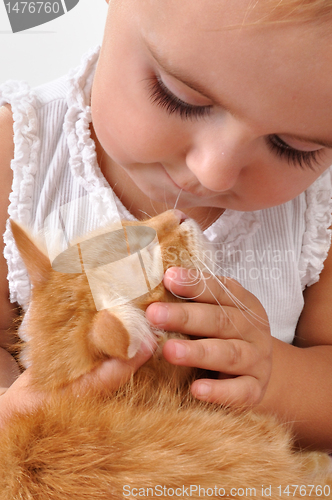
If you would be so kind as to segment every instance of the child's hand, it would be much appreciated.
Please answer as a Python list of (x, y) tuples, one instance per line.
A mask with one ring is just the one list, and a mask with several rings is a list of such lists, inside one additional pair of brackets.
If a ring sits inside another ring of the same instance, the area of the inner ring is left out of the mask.
[(21, 374), (9, 388), (0, 388), (0, 428), (5, 425), (13, 413), (17, 412), (28, 413), (32, 412), (46, 399), (46, 393), (38, 392), (31, 387), (30, 371), (26, 370), (23, 374)]
[[(191, 271), (179, 268), (171, 268), (165, 273), (164, 282), (166, 288), (176, 295), (194, 300), (193, 302), (173, 303), (154, 303), (149, 306), (146, 313), (148, 319), (152, 324), (160, 326), (166, 330), (179, 332), (200, 338), (196, 340), (170, 340), (166, 342), (163, 351), (164, 357), (173, 364), (197, 367), (219, 372), (219, 379), (201, 379), (194, 382), (191, 389), (194, 396), (204, 401), (236, 405), (251, 405), (259, 403), (263, 397), (270, 377), (272, 366), (272, 338), (266, 313), (258, 299), (234, 280), (223, 278), (218, 279), (205, 274), (205, 279), (199, 278), (196, 271)], [(196, 279), (192, 279), (195, 272)]]
[[(82, 395), (91, 390), (94, 392), (106, 392), (116, 390), (123, 384), (128, 381), (133, 373), (152, 356), (151, 348), (142, 345), (135, 357), (127, 361), (123, 361), (115, 358), (105, 361), (94, 370), (79, 379), (68, 386), (68, 389), (76, 395)], [(50, 397), (50, 393), (37, 389), (31, 381), (31, 373), (29, 368), (23, 373), (7, 388), (0, 388), (0, 428), (5, 425), (12, 415), (17, 412), (24, 413), (31, 413), (46, 401)]]
[(112, 358), (102, 362), (97, 368), (83, 376), (72, 384), (72, 388), (75, 393), (82, 394), (89, 390), (100, 392), (107, 392), (116, 390), (128, 381), (133, 374), (145, 363), (149, 360), (152, 355), (151, 347), (142, 344), (136, 355), (131, 359), (125, 361), (117, 358)]

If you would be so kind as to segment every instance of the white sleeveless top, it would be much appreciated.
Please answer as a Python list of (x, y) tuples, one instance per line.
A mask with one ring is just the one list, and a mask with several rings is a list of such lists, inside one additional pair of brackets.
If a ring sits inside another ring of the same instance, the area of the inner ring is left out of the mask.
[[(136, 220), (114, 195), (116, 207), (108, 195), (110, 187), (98, 167), (94, 141), (90, 138), (89, 124), (91, 120), (90, 97), (93, 78), (99, 52), (99, 47), (83, 57), (81, 65), (64, 77), (31, 90), (25, 82), (7, 81), (0, 88), (0, 105), (10, 103), (13, 110), (15, 154), (11, 164), (14, 176), (9, 209), (9, 216), (39, 234), (43, 229), (46, 217), (61, 206), (87, 194), (94, 200), (94, 214), (88, 216), (85, 221), (87, 231), (106, 215), (108, 222), (119, 215), (122, 219)], [(277, 207), (253, 212), (240, 212), (227, 209), (219, 219), (204, 232), (208, 240), (216, 246), (220, 273), (234, 278), (260, 299), (268, 315), (273, 336), (291, 344), (293, 340), (296, 326), (303, 307), (303, 289), (317, 281), (330, 245), (331, 203), (332, 185), (330, 168), (325, 172), (303, 193), (293, 200)], [(26, 270), (7, 226), (4, 237), (5, 251), (9, 272), (10, 299), (26, 308), (29, 300), (30, 286)]]

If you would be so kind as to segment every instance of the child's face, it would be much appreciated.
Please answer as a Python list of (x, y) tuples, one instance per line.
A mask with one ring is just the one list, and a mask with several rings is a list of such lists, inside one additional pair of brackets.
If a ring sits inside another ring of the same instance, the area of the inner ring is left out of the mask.
[(303, 191), (332, 163), (332, 40), (320, 34), (319, 27), (265, 25), (224, 30), (223, 26), (242, 24), (249, 0), (113, 0), (110, 6), (103, 46), (92, 92), (92, 113), (94, 129), (105, 153), (128, 174), (137, 188), (138, 196), (146, 196), (157, 202), (164, 200), (172, 207), (182, 189), (178, 208), (205, 207), (228, 208), (238, 210), (255, 210), (280, 204), (293, 198)]

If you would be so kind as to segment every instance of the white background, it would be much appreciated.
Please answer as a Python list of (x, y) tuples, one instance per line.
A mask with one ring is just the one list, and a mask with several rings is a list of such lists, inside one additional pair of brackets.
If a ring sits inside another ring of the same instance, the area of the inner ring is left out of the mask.
[(8, 79), (25, 80), (33, 87), (55, 79), (67, 73), (69, 69), (79, 65), (81, 57), (89, 48), (101, 43), (108, 5), (105, 0), (81, 0), (72, 10), (56, 19), (47, 23), (28, 30), (13, 34), (11, 29), (4, 2), (0, 0), (0, 84)]

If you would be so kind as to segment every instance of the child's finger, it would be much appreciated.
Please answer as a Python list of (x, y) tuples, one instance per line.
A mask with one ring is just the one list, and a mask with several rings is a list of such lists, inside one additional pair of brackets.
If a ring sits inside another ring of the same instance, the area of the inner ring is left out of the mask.
[(200, 368), (228, 374), (229, 375), (249, 375), (258, 379), (265, 380), (270, 373), (270, 364), (271, 354), (270, 349), (266, 348), (264, 352), (258, 350), (254, 344), (238, 340), (201, 339), (196, 341), (174, 340), (173, 339), (166, 342), (163, 348), (163, 355), (165, 359), (175, 365), (188, 366), (194, 366)]
[(127, 382), (130, 378), (152, 355), (151, 348), (146, 346), (143, 344), (141, 348), (134, 358), (127, 360), (122, 360), (115, 358), (106, 360), (99, 366), (96, 369), (82, 377), (78, 381), (74, 382), (72, 388), (74, 392), (83, 393), (89, 390), (101, 392), (117, 390), (120, 386)]
[(254, 306), (257, 302), (256, 298), (236, 281), (232, 279), (224, 277), (215, 277), (211, 274), (203, 273), (198, 270), (190, 270), (182, 268), (176, 268), (174, 267), (167, 270), (164, 277), (164, 284), (167, 289), (176, 296), (206, 303), (228, 305), (228, 306), (250, 308)]
[(262, 310), (262, 315), (244, 311), (236, 308), (227, 306), (217, 306), (208, 304), (196, 303), (184, 303), (154, 303), (149, 306), (146, 312), (147, 319), (154, 325), (169, 331), (174, 331), (185, 334), (195, 336), (228, 339), (226, 338), (242, 339), (245, 337), (247, 341), (255, 341), (258, 332), (262, 332), (266, 333), (266, 329), (269, 329), (269, 324)]
[(200, 379), (195, 381), (191, 387), (191, 392), (196, 398), (206, 402), (228, 405), (233, 407), (240, 406), (251, 406), (259, 403), (264, 396), (265, 390), (256, 378), (249, 376), (243, 376), (239, 377), (220, 380), (208, 379)]

